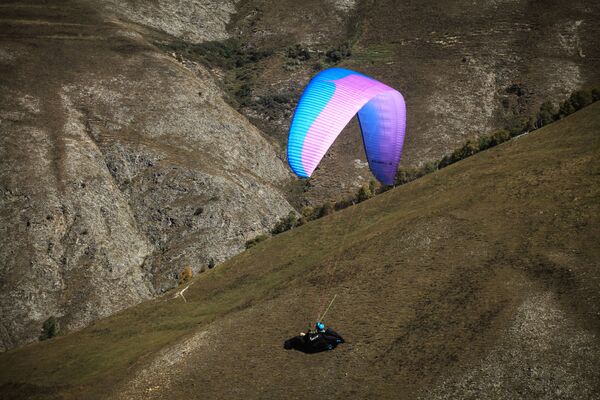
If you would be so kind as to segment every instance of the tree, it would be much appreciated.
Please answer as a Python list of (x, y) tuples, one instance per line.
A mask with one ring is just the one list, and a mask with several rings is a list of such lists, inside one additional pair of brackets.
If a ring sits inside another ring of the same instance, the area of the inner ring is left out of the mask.
[(60, 335), (60, 326), (58, 320), (53, 316), (51, 316), (43, 323), (42, 332), (38, 339), (41, 341), (46, 340), (54, 337)]
[(540, 108), (537, 115), (536, 122), (537, 127), (540, 128), (552, 122), (556, 119), (556, 111), (553, 103), (549, 101), (545, 101), (545, 102), (541, 104)]
[(455, 162), (461, 160), (470, 156), (478, 152), (479, 150), (478, 143), (472, 140), (467, 140), (467, 142), (460, 148), (456, 150), (452, 153), (452, 161)]
[(327, 202), (328, 203), (324, 203), (321, 207), (317, 209), (317, 218), (321, 218), (330, 214), (334, 212), (334, 207), (331, 203)]
[(278, 234), (286, 231), (295, 227), (299, 225), (297, 216), (295, 211), (290, 211), (287, 216), (280, 219), (272, 230), (272, 234)]
[(510, 134), (505, 130), (501, 130), (493, 133), (490, 138), (491, 138), (491, 146), (495, 146), (506, 141), (510, 139)]
[(360, 202), (364, 201), (372, 197), (373, 195), (368, 185), (364, 185), (362, 186), (361, 186), (357, 194), (357, 201)]
[(376, 180), (371, 179), (369, 183), (369, 188), (372, 194), (374, 195), (378, 193), (381, 189), (381, 184)]

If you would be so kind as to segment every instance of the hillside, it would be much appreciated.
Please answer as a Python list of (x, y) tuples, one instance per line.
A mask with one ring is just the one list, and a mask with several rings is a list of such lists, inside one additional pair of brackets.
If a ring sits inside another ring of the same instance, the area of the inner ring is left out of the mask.
[[(284, 144), (290, 115), (301, 90), (316, 70), (332, 65), (331, 50), (338, 65), (365, 73), (401, 91), (407, 100), (407, 133), (402, 166), (415, 166), (438, 159), (468, 139), (506, 127), (536, 112), (541, 102), (549, 100), (557, 104), (579, 87), (600, 86), (600, 25), (596, 23), (600, 16), (600, 3), (587, 0), (562, 1), (546, 0), (533, 2), (525, 0), (502, 1), (430, 0), (420, 2), (389, 0), (318, 0), (304, 1), (282, 0), (275, 3), (265, 0), (247, 0), (239, 2), (228, 26), (231, 36), (260, 49), (272, 49), (273, 55), (257, 63), (254, 70), (243, 69), (238, 74), (240, 83), (250, 85), (252, 89), (241, 109), (259, 129)], [(338, 200), (341, 192), (355, 191), (356, 185), (369, 179), (357, 123), (352, 123), (335, 145), (303, 195), (303, 201), (320, 204), (325, 199)], [(309, 51), (310, 57), (295, 50), (296, 46)]]
[(0, 243), (0, 352), (35, 340), (44, 321), (54, 316), (66, 331), (79, 329), (98, 319), (173, 288), (181, 271), (189, 266), (196, 274), (241, 252), (246, 241), (268, 231), (295, 207), (341, 199), (371, 178), (356, 122), (346, 129), (309, 182), (294, 180), (285, 163), (285, 142), (292, 111), (304, 85), (317, 71), (335, 65), (359, 70), (401, 90), (408, 102), (408, 131), (402, 166), (415, 166), (437, 158), (468, 139), (516, 122), (535, 111), (542, 100), (561, 101), (575, 89), (600, 85), (599, 5), (591, 0), (557, 1), (427, 1), (423, 3), (362, 0), (177, 0), (58, 0), (50, 3), (31, 0), (11, 0), (0, 3), (0, 234), (11, 239)]
[[(302, 398), (316, 393), (325, 398), (531, 398), (589, 399), (600, 396), (600, 314), (600, 245), (600, 181), (600, 103), (596, 103), (558, 122), (476, 155), (362, 203), (267, 240), (194, 280), (183, 298), (172, 292), (97, 322), (82, 331), (0, 354), (0, 388), (3, 398), (174, 399), (207, 398)], [(297, 334), (335, 293), (338, 297), (326, 320), (349, 341), (333, 352), (308, 355), (281, 349), (283, 339)]]
[(202, 65), (183, 63), (153, 46), (148, 38), (164, 37), (162, 33), (121, 21), (89, 2), (62, 0), (48, 4), (27, 0), (3, 2), (0, 6), (0, 235), (4, 238), (0, 246), (0, 351), (36, 340), (43, 322), (51, 316), (58, 318), (63, 328), (72, 330), (151, 297), (176, 284), (178, 274), (188, 265), (198, 274), (212, 261), (219, 263), (243, 250), (245, 241), (271, 229), (280, 217), (293, 210), (278, 189), (291, 175), (259, 131), (226, 103), (214, 79)]

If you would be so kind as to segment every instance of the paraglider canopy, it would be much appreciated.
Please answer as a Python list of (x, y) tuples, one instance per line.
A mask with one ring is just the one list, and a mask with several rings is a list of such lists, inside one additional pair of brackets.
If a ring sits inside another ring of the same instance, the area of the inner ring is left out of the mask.
[(367, 159), (374, 176), (381, 182), (388, 185), (393, 184), (401, 154), (404, 139), (406, 111), (403, 96), (396, 90), (367, 76), (350, 70), (339, 68), (331, 68), (318, 73), (306, 87), (296, 108), (289, 131), (287, 153), (289, 165), (295, 174), (301, 177), (310, 177), (325, 154), (342, 130), (354, 116), (358, 114)]

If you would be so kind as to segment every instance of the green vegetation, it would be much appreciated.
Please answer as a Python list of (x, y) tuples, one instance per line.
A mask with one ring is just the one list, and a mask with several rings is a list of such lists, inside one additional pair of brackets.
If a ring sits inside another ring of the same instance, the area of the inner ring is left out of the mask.
[(354, 49), (352, 56), (352, 62), (359, 65), (372, 64), (378, 64), (390, 62), (394, 59), (397, 45), (392, 43), (383, 43), (379, 44), (373, 44), (367, 47), (358, 47)]
[(281, 218), (272, 230), (271, 233), (275, 235), (294, 228), (300, 225), (299, 221), (297, 217), (296, 212), (290, 211), (286, 217)]
[(286, 56), (291, 59), (295, 59), (301, 61), (307, 61), (311, 59), (312, 57), (308, 48), (300, 44), (296, 44), (295, 46), (287, 48), (286, 52)]
[(58, 320), (53, 316), (51, 316), (43, 323), (42, 332), (39, 338), (40, 342), (60, 335), (61, 334), (60, 330), (60, 326)]
[(269, 238), (269, 236), (265, 234), (261, 234), (250, 240), (246, 241), (245, 246), (246, 249), (249, 249), (253, 247), (257, 244)]
[(552, 122), (557, 121), (589, 105), (598, 100), (599, 91), (596, 89), (591, 90), (579, 90), (570, 95), (568, 99), (563, 102), (557, 110), (553, 103), (549, 101), (542, 103), (537, 114), (534, 116), (520, 118), (514, 121), (507, 129), (498, 131), (488, 135), (481, 136), (476, 140), (467, 140), (462, 146), (443, 158), (436, 162), (427, 163), (419, 168), (399, 168), (396, 180), (396, 185), (401, 185), (412, 181), (430, 173), (473, 155), (477, 153), (507, 141), (512, 138), (532, 131), (540, 128)]
[(350, 43), (342, 43), (329, 50), (325, 53), (326, 61), (332, 64), (336, 64), (352, 56), (352, 51)]
[[(435, 162), (429, 162), (418, 168), (412, 168), (400, 167), (397, 173), (395, 185), (403, 185), (485, 150), (505, 142), (512, 138), (534, 130), (547, 124), (565, 117), (567, 112), (572, 113), (598, 100), (600, 92), (595, 90), (579, 90), (575, 92), (561, 104), (560, 108), (557, 112), (552, 103), (547, 101), (542, 104), (536, 116), (527, 117), (516, 120), (511, 126), (504, 130), (497, 131), (491, 134), (480, 136), (477, 140), (471, 139), (466, 141), (462, 146)], [(323, 204), (322, 206), (303, 210), (303, 217), (299, 219), (293, 213), (281, 219), (271, 233), (275, 235), (303, 224), (309, 221), (328, 215), (334, 211), (340, 210), (359, 203), (390, 189), (390, 187), (380, 186), (373, 179), (369, 185), (363, 185), (353, 197), (336, 202), (333, 206), (329, 203)]]
[(274, 54), (272, 50), (260, 50), (234, 39), (229, 39), (222, 41), (212, 41), (195, 44), (182, 41), (177, 41), (166, 43), (156, 43), (160, 48), (169, 53), (174, 53), (178, 59), (183, 58), (201, 63), (210, 68), (219, 68), (225, 73), (223, 85), (226, 92), (229, 96), (228, 101), (237, 107), (245, 106), (250, 103), (253, 89), (258, 71), (258, 63)]
[(272, 55), (272, 51), (266, 50), (261, 50), (248, 46), (244, 45), (239, 41), (235, 39), (227, 39), (223, 41), (209, 41), (195, 44), (182, 41), (177, 41), (166, 43), (157, 43), (157, 45), (167, 52), (173, 52), (190, 60), (200, 62), (210, 68), (220, 68), (224, 70), (232, 70), (236, 68), (240, 68), (254, 64), (267, 57)]

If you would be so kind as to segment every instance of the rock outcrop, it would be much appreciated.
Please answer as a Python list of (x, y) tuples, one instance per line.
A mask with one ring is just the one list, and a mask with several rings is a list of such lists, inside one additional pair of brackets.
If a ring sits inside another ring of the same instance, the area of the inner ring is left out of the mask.
[(222, 100), (220, 91), (201, 65), (184, 65), (155, 48), (129, 26), (82, 3), (64, 2), (51, 6), (22, 2), (3, 7), (0, 71), (0, 233), (0, 349), (8, 349), (38, 338), (43, 321), (54, 315), (64, 329), (73, 330), (150, 297), (175, 284), (178, 272), (189, 265), (196, 273), (239, 252), (247, 239), (270, 229), (280, 217), (292, 209), (276, 187), (289, 178), (287, 169), (257, 129)]

